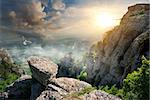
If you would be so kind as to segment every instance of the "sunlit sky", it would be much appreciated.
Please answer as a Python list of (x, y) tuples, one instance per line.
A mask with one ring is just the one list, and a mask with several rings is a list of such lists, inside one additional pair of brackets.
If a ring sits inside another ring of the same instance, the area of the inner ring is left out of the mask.
[(39, 34), (46, 37), (44, 38), (53, 39), (56, 37), (66, 36), (75, 36), (88, 38), (95, 37), (99, 37), (105, 32), (109, 30), (117, 25), (119, 25), (120, 20), (122, 17), (127, 11), (128, 6), (135, 5), (133, 4), (140, 3), (148, 3), (148, 0), (0, 0), (1, 8), (1, 19), (2, 23), (1, 26), (10, 27), (15, 26), (14, 30), (21, 30), (33, 33), (33, 34), (37, 33), (39, 36)]
[(87, 52), (90, 47), (91, 43), (96, 42), (102, 39), (104, 33), (119, 24), (121, 17), (126, 13), (129, 6), (134, 5), (138, 3), (148, 3), (148, 0), (0, 0), (0, 46), (8, 48), (11, 55), (17, 59), (16, 62), (19, 59), (24, 62), (26, 62), (26, 58), (30, 55), (37, 55), (48, 56), (54, 59), (63, 57), (67, 52), (73, 52), (74, 56), (78, 59), (86, 52)]

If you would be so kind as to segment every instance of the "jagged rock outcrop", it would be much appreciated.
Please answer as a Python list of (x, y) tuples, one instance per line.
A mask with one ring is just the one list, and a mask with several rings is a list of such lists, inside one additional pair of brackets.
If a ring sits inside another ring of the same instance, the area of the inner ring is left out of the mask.
[(55, 78), (57, 73), (58, 67), (55, 63), (52, 62), (49, 58), (43, 57), (31, 56), (33, 57), (30, 57), (27, 61), (31, 69), (32, 73), (32, 77), (34, 78), (42, 84), (46, 86), (51, 79)]
[(0, 79), (1, 77), (4, 78), (8, 77), (4, 75), (8, 74), (7, 75), (9, 74), (7, 73), (13, 73), (19, 76), (23, 75), (25, 73), (23, 69), (21, 67), (14, 63), (14, 62), (12, 58), (8, 52), (7, 49), (1, 48), (0, 51)]
[(55, 98), (57, 100), (62, 100), (64, 96), (74, 92), (78, 92), (85, 88), (86, 87), (90, 87), (91, 85), (85, 82), (81, 81), (71, 78), (68, 78), (63, 77), (55, 79), (49, 84), (48, 83), (48, 88), (47, 90), (42, 92), (41, 95), (36, 99), (38, 100), (42, 100), (53, 99)]
[(13, 61), (7, 50), (3, 48), (0, 48), (0, 62), (3, 61), (11, 63), (13, 63)]
[[(24, 99), (37, 100), (70, 100), (65, 97), (67, 96), (74, 93), (82, 91), (83, 89), (87, 87), (91, 87), (91, 85), (87, 83), (76, 79), (64, 77), (57, 78), (56, 79), (55, 74), (57, 74), (57, 65), (53, 63), (50, 59), (42, 57), (37, 57), (37, 56), (35, 57), (30, 57), (30, 59), (28, 59), (29, 65), (32, 70), (33, 73), (34, 70), (34, 73), (31, 78), (31, 76), (25, 75), (21, 77), (12, 84), (11, 85), (7, 87), (6, 91), (0, 95), (0, 99), (5, 99), (20, 100)], [(105, 100), (105, 97), (108, 97), (112, 99), (109, 100), (115, 100), (113, 99), (112, 98), (117, 98), (117, 97), (110, 95), (104, 92), (101, 93), (99, 90), (98, 94), (98, 96), (96, 91), (96, 93), (90, 92), (92, 93), (83, 95), (80, 100), (95, 100), (95, 96), (97, 96), (96, 99), (97, 98), (104, 98), (101, 100)], [(53, 77), (50, 76), (52, 75)], [(77, 98), (76, 100), (78, 100)], [(50, 69), (51, 68), (53, 69)], [(35, 75), (37, 76), (34, 76)], [(46, 82), (48, 83), (45, 83)], [(99, 96), (101, 97), (98, 97)]]
[(28, 62), (32, 72), (32, 77), (40, 83), (46, 87), (46, 90), (42, 92), (40, 96), (36, 99), (39, 100), (51, 99), (54, 98), (58, 100), (62, 99), (64, 95), (66, 95), (71, 92), (79, 91), (84, 88), (88, 86), (92, 86), (91, 85), (85, 82), (80, 81), (75, 79), (69, 78), (56, 78), (57, 70), (58, 70), (58, 66), (49, 59), (44, 57), (37, 57), (33, 56), (35, 57), (30, 57), (28, 60)]
[(103, 40), (92, 46), (89, 54), (88, 61), (87, 65), (88, 81), (94, 84), (99, 85), (110, 83), (113, 84), (119, 83), (125, 78), (128, 73), (132, 71), (138, 67), (136, 64), (142, 54), (143, 55), (147, 56), (149, 55), (145, 55), (149, 50), (149, 32), (150, 34), (149, 27), (149, 17), (150, 5), (148, 4), (137, 4), (128, 8), (128, 12), (125, 14), (121, 20), (120, 25), (116, 27), (112, 30), (106, 33), (106, 35)]

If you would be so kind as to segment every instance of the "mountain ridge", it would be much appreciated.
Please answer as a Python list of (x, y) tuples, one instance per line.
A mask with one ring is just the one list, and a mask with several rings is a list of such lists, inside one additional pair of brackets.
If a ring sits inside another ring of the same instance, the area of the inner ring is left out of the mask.
[[(143, 45), (148, 46), (148, 36), (150, 32), (149, 31), (149, 24), (148, 20), (149, 16), (149, 4), (137, 4), (128, 8), (128, 12), (125, 14), (121, 20), (120, 25), (116, 27), (110, 31), (106, 33), (106, 35), (103, 40), (95, 44), (91, 47), (91, 51), (89, 53), (89, 57), (88, 61), (92, 61), (87, 63), (87, 69), (88, 76), (87, 80), (91, 83), (95, 83), (93, 84), (100, 85), (109, 83), (116, 84), (122, 82), (123, 78), (123, 76), (125, 76), (130, 72), (137, 68), (137, 66), (135, 65), (136, 61), (136, 60), (140, 59), (141, 54), (139, 53), (144, 53), (148, 51), (148, 48), (145, 48), (141, 46)], [(133, 68), (134, 64), (136, 68)], [(94, 82), (92, 81), (95, 80)]]

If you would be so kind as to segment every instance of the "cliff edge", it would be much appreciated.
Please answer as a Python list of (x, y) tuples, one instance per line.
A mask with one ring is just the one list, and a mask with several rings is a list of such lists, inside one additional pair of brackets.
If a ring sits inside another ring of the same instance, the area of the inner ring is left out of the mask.
[(137, 68), (138, 66), (137, 64), (142, 55), (144, 55), (148, 58), (149, 48), (149, 32), (150, 34), (149, 27), (149, 18), (150, 4), (137, 4), (128, 8), (128, 12), (125, 14), (121, 20), (120, 25), (116, 27), (110, 31), (106, 33), (106, 35), (102, 41), (100, 41), (92, 46), (90, 52), (88, 56), (87, 70), (86, 70), (88, 74), (88, 78), (87, 78), (89, 82), (97, 85), (101, 85), (109, 83), (114, 84), (122, 82), (122, 81), (126, 76), (129, 72), (131, 72)]

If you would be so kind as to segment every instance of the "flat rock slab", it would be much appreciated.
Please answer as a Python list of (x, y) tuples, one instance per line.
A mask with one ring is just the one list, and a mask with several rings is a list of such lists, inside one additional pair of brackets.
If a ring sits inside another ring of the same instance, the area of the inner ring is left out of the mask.
[(61, 77), (59, 78), (53, 79), (51, 83), (56, 85), (57, 86), (58, 86), (65, 90), (65, 91), (70, 93), (71, 92), (77, 92), (81, 90), (86, 87), (90, 87), (91, 85), (83, 81), (80, 81), (76, 79), (63, 77)]
[(60, 78), (54, 79), (51, 81), (52, 82), (48, 84), (48, 88), (47, 90), (42, 92), (41, 95), (36, 99), (39, 100), (63, 100), (63, 97), (71, 93), (78, 92), (85, 88), (86, 87), (90, 87), (91, 85), (85, 82), (77, 80), (77, 79), (62, 77)]
[(50, 59), (45, 57), (32, 56), (30, 57), (29, 57), (27, 61), (31, 69), (32, 75), (32, 77), (42, 84), (46, 86), (47, 86), (49, 80), (50, 80), (56, 77), (56, 76), (58, 69), (58, 68), (57, 64), (53, 63)]

